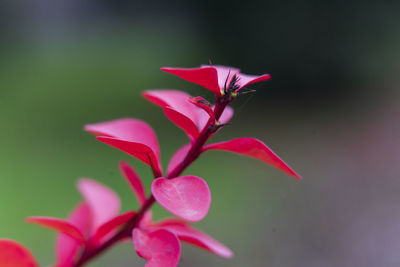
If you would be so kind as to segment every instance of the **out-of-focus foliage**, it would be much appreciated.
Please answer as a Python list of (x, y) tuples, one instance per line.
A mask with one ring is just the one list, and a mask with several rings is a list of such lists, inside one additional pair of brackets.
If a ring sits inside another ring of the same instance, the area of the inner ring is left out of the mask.
[[(400, 264), (399, 249), (400, 218), (398, 208), (400, 183), (398, 179), (399, 139), (399, 115), (400, 27), (399, 3), (384, 1), (216, 1), (212, 2), (164, 1), (147, 2), (125, 1), (34, 0), (30, 1), (4, 1), (0, 6), (0, 138), (0, 237), (18, 240), (28, 246), (42, 265), (52, 262), (54, 233), (23, 223), (24, 217), (31, 215), (67, 216), (69, 208), (80, 201), (74, 184), (78, 177), (92, 177), (114, 188), (122, 197), (124, 210), (137, 205), (118, 171), (118, 162), (123, 159), (133, 164), (149, 187), (152, 175), (142, 163), (96, 141), (81, 130), (84, 124), (122, 117), (136, 117), (148, 121), (159, 134), (164, 167), (174, 151), (187, 141), (186, 137), (165, 118), (161, 111), (141, 98), (140, 93), (146, 89), (177, 88), (212, 99), (212, 95), (201, 88), (179, 80), (158, 70), (162, 66), (197, 66), (211, 59), (214, 63), (241, 67), (244, 73), (271, 73), (272, 80), (256, 88), (257, 94), (245, 96), (234, 105), (236, 114), (232, 124), (223, 129), (218, 140), (243, 136), (255, 136), (266, 142), (304, 177), (304, 181), (298, 182), (261, 163), (221, 152), (211, 152), (185, 172), (206, 178), (212, 192), (213, 202), (209, 217), (198, 226), (231, 247), (236, 255), (230, 262), (185, 246), (181, 266), (261, 266), (267, 262), (268, 266), (395, 266)], [(130, 245), (122, 245), (97, 260), (92, 266), (131, 266), (135, 263), (143, 264)], [(167, 214), (158, 206), (155, 211), (156, 219)]]

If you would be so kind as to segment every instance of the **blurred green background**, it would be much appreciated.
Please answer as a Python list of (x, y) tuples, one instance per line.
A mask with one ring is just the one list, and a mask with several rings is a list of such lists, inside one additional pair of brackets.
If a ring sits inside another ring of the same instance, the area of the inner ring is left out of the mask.
[[(185, 135), (165, 118), (161, 110), (146, 102), (140, 95), (143, 90), (174, 88), (213, 99), (209, 91), (159, 71), (162, 66), (194, 67), (212, 60), (216, 64), (235, 66), (250, 74), (271, 73), (272, 80), (254, 87), (258, 93), (244, 96), (233, 104), (235, 115), (232, 125), (222, 130), (216, 140), (252, 135), (263, 140), (305, 178), (297, 181), (260, 162), (223, 152), (208, 152), (185, 172), (206, 178), (214, 195), (209, 217), (195, 225), (230, 247), (235, 253), (233, 260), (226, 260), (185, 245), (180, 266), (302, 266), (306, 267), (355, 266), (400, 266), (400, 230), (399, 194), (400, 124), (399, 76), (400, 72), (400, 1), (315, 1), (168, 1), (54, 0), (6, 1), (0, 2), (0, 237), (15, 239), (30, 248), (44, 267), (54, 262), (54, 233), (34, 225), (26, 225), (23, 218), (33, 215), (65, 217), (81, 199), (75, 187), (78, 177), (91, 177), (106, 184), (120, 194), (124, 211), (139, 206), (118, 171), (118, 162), (125, 159), (135, 167), (148, 187), (152, 179), (151, 172), (139, 161), (98, 142), (82, 130), (83, 125), (122, 117), (135, 117), (148, 121), (158, 133), (164, 167), (175, 150), (188, 141)], [(137, 256), (131, 244), (122, 244), (97, 259), (91, 266), (142, 266), (145, 262)], [(156, 205), (154, 212), (156, 218), (167, 216), (166, 212)]]

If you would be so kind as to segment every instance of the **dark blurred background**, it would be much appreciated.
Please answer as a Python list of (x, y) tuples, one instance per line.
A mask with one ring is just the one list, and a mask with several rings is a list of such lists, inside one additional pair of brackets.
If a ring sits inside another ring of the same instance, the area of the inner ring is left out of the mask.
[[(238, 67), (248, 74), (270, 73), (273, 79), (255, 87), (257, 93), (244, 96), (233, 104), (236, 115), (232, 125), (223, 130), (217, 140), (243, 136), (252, 136), (262, 139), (303, 176), (304, 180), (299, 182), (259, 162), (222, 152), (210, 152), (185, 172), (206, 178), (212, 191), (213, 203), (208, 217), (196, 225), (233, 249), (236, 257), (227, 261), (185, 245), (180, 266), (302, 266), (306, 267), (357, 266), (400, 266), (399, 162), (400, 156), (400, 94), (400, 1), (205, 1), (199, 2), (181, 1), (41, 0), (19, 1), (3, 0), (0, 5), (0, 237), (15, 239), (29, 247), (44, 267), (54, 261), (54, 232), (24, 223), (24, 217), (32, 215), (65, 217), (80, 200), (74, 184), (79, 177), (92, 177), (115, 189), (123, 199), (123, 211), (138, 207), (116, 166), (121, 159), (133, 163), (148, 187), (151, 182), (151, 173), (142, 163), (96, 141), (82, 130), (84, 124), (124, 117), (136, 117), (148, 121), (158, 133), (165, 167), (172, 152), (188, 141), (182, 132), (165, 118), (161, 110), (142, 99), (139, 93), (146, 89), (176, 88), (213, 99), (206, 90), (160, 71), (161, 66), (195, 67), (210, 62)], [(142, 266), (145, 262), (136, 255), (131, 244), (123, 244), (104, 255), (89, 266)], [(169, 215), (158, 206), (154, 210), (156, 219)]]

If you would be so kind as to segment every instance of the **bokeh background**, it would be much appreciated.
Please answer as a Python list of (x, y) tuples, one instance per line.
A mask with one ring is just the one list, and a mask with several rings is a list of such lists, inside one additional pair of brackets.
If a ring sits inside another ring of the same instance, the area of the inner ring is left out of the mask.
[[(120, 175), (117, 164), (123, 159), (134, 165), (148, 187), (152, 179), (151, 172), (139, 161), (98, 142), (82, 130), (84, 124), (124, 117), (135, 117), (148, 121), (158, 133), (164, 166), (175, 150), (188, 141), (183, 133), (165, 118), (161, 110), (145, 101), (140, 94), (143, 89), (177, 88), (213, 99), (206, 90), (160, 71), (161, 66), (193, 67), (209, 62), (240, 67), (245, 74), (271, 73), (272, 80), (254, 87), (258, 93), (244, 96), (233, 105), (236, 112), (233, 124), (223, 130), (216, 140), (252, 135), (263, 140), (305, 178), (297, 181), (260, 162), (223, 152), (210, 152), (185, 171), (205, 178), (212, 189), (213, 203), (208, 217), (196, 225), (233, 249), (236, 255), (231, 261), (185, 245), (180, 266), (302, 266), (306, 267), (357, 266), (400, 266), (400, 179), (399, 174), (400, 146), (400, 78), (400, 2), (371, 0), (323, 1), (204, 1), (42, 0), (18, 1), (2, 0), (0, 6), (0, 237), (15, 239), (30, 248), (44, 267), (54, 261), (54, 233), (34, 225), (25, 225), (24, 218), (31, 215), (65, 217), (80, 200), (74, 184), (79, 177), (92, 177), (115, 189), (123, 199), (123, 211), (138, 207), (136, 201)], [(115, 247), (89, 266), (143, 266), (144, 261), (137, 256), (129, 243)], [(156, 219), (169, 215), (157, 205), (154, 210)]]

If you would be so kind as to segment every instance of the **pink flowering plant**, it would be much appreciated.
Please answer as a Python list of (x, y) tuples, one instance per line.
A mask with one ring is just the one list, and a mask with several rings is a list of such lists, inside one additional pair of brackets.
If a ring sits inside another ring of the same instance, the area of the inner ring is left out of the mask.
[[(58, 232), (55, 246), (57, 267), (78, 267), (84, 265), (114, 245), (125, 240), (131, 240), (138, 255), (147, 260), (146, 267), (172, 267), (178, 265), (181, 253), (181, 241), (201, 248), (225, 258), (230, 258), (234, 255), (229, 248), (194, 227), (189, 223), (201, 221), (207, 214), (211, 203), (211, 192), (205, 180), (193, 175), (181, 175), (184, 170), (201, 155), (209, 150), (225, 150), (258, 159), (298, 179), (302, 178), (260, 140), (252, 138), (239, 138), (223, 142), (208, 144), (209, 139), (228, 123), (233, 115), (233, 110), (229, 105), (240, 95), (250, 92), (249, 85), (267, 80), (271, 77), (267, 74), (256, 76), (243, 74), (236, 68), (210, 65), (197, 68), (162, 68), (160, 69), (201, 86), (215, 93), (215, 106), (202, 97), (192, 97), (185, 92), (174, 90), (148, 90), (143, 93), (143, 97), (163, 109), (166, 117), (187, 134), (189, 140), (187, 144), (178, 149), (172, 157), (164, 173), (160, 160), (160, 150), (156, 134), (148, 124), (138, 119), (126, 118), (86, 125), (85, 130), (95, 135), (97, 140), (122, 151), (140, 160), (150, 167), (154, 176), (151, 188), (151, 194), (147, 193), (138, 174), (127, 162), (121, 162), (119, 168), (141, 206), (138, 210), (119, 214), (120, 200), (116, 193), (108, 187), (93, 180), (85, 178), (78, 181), (77, 187), (82, 196), (82, 201), (66, 219), (47, 217), (30, 217), (25, 221), (46, 227)], [(22, 245), (12, 240), (0, 239), (0, 267), (30, 267), (39, 266), (30, 252)], [(153, 223), (151, 209), (155, 201), (176, 217), (164, 219)]]

